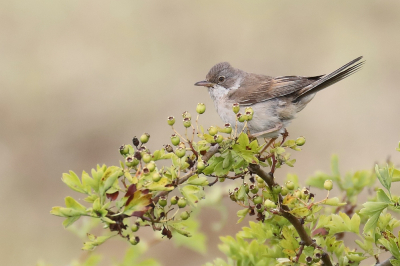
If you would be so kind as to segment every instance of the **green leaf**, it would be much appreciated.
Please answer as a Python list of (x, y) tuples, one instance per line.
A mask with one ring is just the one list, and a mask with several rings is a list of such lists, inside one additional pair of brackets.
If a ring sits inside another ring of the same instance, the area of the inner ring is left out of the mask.
[(187, 185), (182, 188), (180, 188), (180, 191), (181, 193), (189, 203), (192, 206), (196, 206), (200, 198), (203, 198), (205, 194), (203, 188), (199, 186), (191, 185)]
[(382, 238), (378, 240), (385, 248), (389, 250), (392, 255), (397, 259), (400, 259), (400, 251), (398, 246), (397, 245), (397, 244), (393, 238), (390, 238), (389, 240)]
[(187, 183), (191, 185), (202, 186), (207, 186), (209, 183), (207, 177), (203, 175), (199, 176), (197, 175), (193, 175), (188, 179)]
[(378, 220), (379, 220), (380, 212), (378, 212), (370, 216), (367, 222), (364, 227), (363, 231), (365, 234), (372, 230), (372, 232), (375, 232), (375, 230)]
[(382, 185), (384, 187), (390, 192), (391, 185), (392, 181), (392, 174), (389, 170), (389, 167), (387, 166), (383, 168), (379, 168), (379, 167), (377, 164), (375, 167), (375, 172), (378, 178), (378, 179)]
[(377, 192), (377, 198), (379, 202), (382, 202), (390, 204), (391, 202), (390, 198), (389, 197), (382, 189), (378, 189)]
[(187, 237), (191, 237), (191, 236), (190, 232), (186, 230), (187, 228), (184, 223), (185, 222), (171, 222), (167, 224), (174, 229), (177, 232), (182, 235)]
[(80, 181), (78, 176), (72, 171), (70, 171), (69, 174), (65, 173), (62, 176), (62, 181), (69, 187), (75, 191), (82, 193), (87, 193)]
[(64, 223), (62, 223), (64, 227), (65, 228), (69, 227), (71, 225), (81, 217), (79, 216), (72, 216), (74, 217), (69, 217), (62, 222)]
[(284, 249), (293, 251), (299, 248), (299, 244), (296, 238), (294, 238), (293, 233), (289, 228), (290, 227), (285, 226), (284, 228), (283, 226), (282, 233), (283, 238), (279, 243), (279, 245)]
[(90, 234), (88, 234), (88, 238), (93, 241), (91, 241), (85, 242), (83, 248), (81, 249), (85, 250), (89, 250), (88, 251), (92, 250), (103, 243), (110, 238), (114, 236), (113, 235), (107, 236), (102, 236), (96, 237)]
[(290, 211), (294, 216), (299, 217), (304, 217), (310, 214), (311, 211), (306, 207), (298, 207), (300, 208), (295, 208)]
[(239, 135), (237, 142), (239, 145), (245, 149), (249, 144), (249, 140), (247, 134), (243, 132)]
[(383, 211), (384, 209), (388, 207), (388, 203), (382, 202), (367, 202), (363, 204), (363, 207), (360, 211), (360, 213), (367, 216), (372, 215), (373, 215), (378, 212), (379, 213)]
[(67, 208), (71, 208), (77, 210), (77, 211), (81, 211), (82, 213), (86, 213), (86, 209), (83, 205), (79, 203), (74, 199), (71, 197), (69, 196), (65, 198), (65, 204)]
[(174, 190), (174, 187), (172, 186), (166, 186), (170, 183), (167, 177), (163, 177), (157, 182), (152, 182), (145, 186), (152, 191), (170, 191)]
[(129, 216), (130, 216), (135, 212), (140, 211), (138, 212), (146, 211), (150, 208), (149, 206), (151, 203), (151, 194), (144, 194), (139, 190), (133, 194), (133, 197), (129, 204), (125, 206), (123, 213)]
[(248, 213), (249, 212), (249, 208), (244, 209), (240, 210), (237, 212), (237, 216), (240, 218), (237, 222), (237, 224), (243, 221), (243, 220)]
[(231, 167), (231, 165), (233, 161), (231, 151), (228, 151), (226, 156), (224, 160), (222, 165), (223, 169), (228, 169), (228, 171)]

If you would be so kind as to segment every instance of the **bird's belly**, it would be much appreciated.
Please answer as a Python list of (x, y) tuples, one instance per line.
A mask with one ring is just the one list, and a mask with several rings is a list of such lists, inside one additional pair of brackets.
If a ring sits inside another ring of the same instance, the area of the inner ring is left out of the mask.
[[(270, 138), (277, 137), (284, 132), (285, 127), (289, 124), (291, 119), (283, 120), (281, 121), (277, 112), (279, 109), (277, 101), (272, 100), (255, 104), (251, 106), (254, 112), (252, 120), (247, 123), (249, 129), (251, 134), (254, 134), (270, 130), (272, 130), (272, 132), (264, 134), (260, 137)], [(225, 108), (218, 108), (218, 112), (222, 120), (226, 123), (230, 123), (234, 129), (236, 122), (236, 116), (232, 110), (232, 103), (226, 104)], [(241, 131), (245, 123), (238, 122), (238, 130)], [(242, 106), (240, 109), (240, 113), (244, 114), (246, 106)], [(282, 125), (281, 129), (273, 130), (273, 129), (278, 127)]]

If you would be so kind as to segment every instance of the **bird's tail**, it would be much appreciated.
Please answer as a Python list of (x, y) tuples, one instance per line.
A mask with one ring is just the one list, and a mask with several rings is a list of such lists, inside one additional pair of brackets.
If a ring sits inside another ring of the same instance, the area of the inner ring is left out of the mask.
[(298, 101), (300, 98), (312, 93), (315, 93), (353, 74), (359, 70), (365, 62), (365, 61), (358, 62), (364, 57), (360, 56), (343, 66), (329, 74), (323, 76), (318, 80), (312, 83), (301, 90), (299, 92), (296, 97), (293, 101)]

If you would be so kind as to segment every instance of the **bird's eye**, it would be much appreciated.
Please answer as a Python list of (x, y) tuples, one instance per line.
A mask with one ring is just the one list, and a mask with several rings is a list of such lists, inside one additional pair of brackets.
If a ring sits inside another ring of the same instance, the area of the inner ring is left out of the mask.
[(219, 82), (224, 82), (225, 78), (224, 76), (220, 76), (218, 79)]

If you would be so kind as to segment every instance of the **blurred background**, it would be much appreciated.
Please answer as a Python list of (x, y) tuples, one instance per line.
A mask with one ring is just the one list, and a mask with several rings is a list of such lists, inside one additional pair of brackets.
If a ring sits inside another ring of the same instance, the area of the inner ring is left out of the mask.
[[(315, 1), (142, 1), (14, 0), (0, 2), (0, 162), (1, 176), (0, 199), (3, 203), (0, 218), (0, 240), (1, 260), (3, 265), (34, 265), (39, 258), (53, 265), (66, 265), (73, 259), (82, 256), (82, 240), (62, 227), (62, 219), (49, 214), (51, 207), (64, 204), (64, 197), (73, 194), (60, 180), (62, 173), (72, 169), (78, 173), (88, 171), (98, 163), (117, 165), (120, 159), (118, 149), (121, 144), (130, 143), (133, 136), (147, 132), (151, 134), (150, 150), (169, 142), (170, 133), (165, 118), (170, 115), (178, 117), (184, 111), (194, 112), (197, 102), (204, 102), (208, 108), (202, 119), (204, 126), (222, 124), (205, 89), (193, 86), (195, 82), (203, 79), (211, 66), (221, 61), (228, 61), (234, 66), (250, 72), (274, 76), (287, 75), (313, 76), (330, 72), (362, 54), (367, 62), (362, 71), (318, 94), (289, 127), (290, 137), (306, 136), (307, 142), (302, 152), (295, 154), (297, 162), (294, 168), (285, 167), (278, 172), (282, 178), (288, 173), (297, 173), (303, 181), (317, 170), (330, 172), (330, 156), (335, 153), (339, 155), (341, 172), (371, 168), (375, 162), (385, 160), (390, 156), (394, 162), (400, 162), (400, 154), (394, 150), (400, 138), (400, 91), (398, 80), (400, 73), (400, 2), (396, 0), (380, 1), (357, 0)], [(221, 233), (212, 232), (206, 220), (201, 229), (208, 233), (208, 252), (205, 257), (184, 248), (174, 249), (171, 242), (163, 241), (150, 250), (146, 256), (158, 258), (164, 265), (200, 265), (222, 255), (217, 248), (218, 235), (231, 235), (248, 222), (236, 226), (236, 205), (227, 201), (231, 210), (228, 223)], [(113, 239), (98, 250), (116, 259), (120, 258), (128, 244)], [(210, 217), (219, 215), (214, 211), (208, 211)]]

